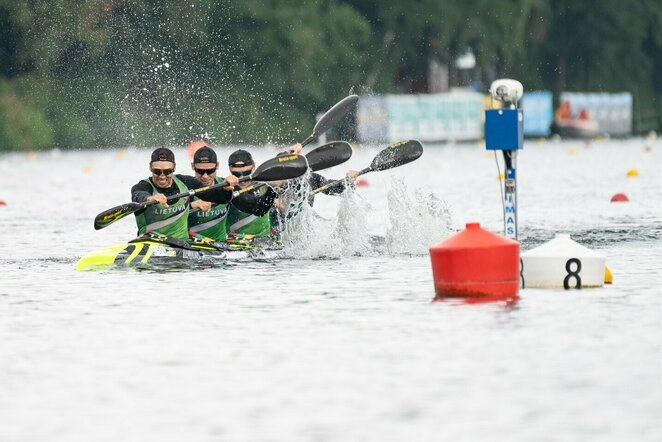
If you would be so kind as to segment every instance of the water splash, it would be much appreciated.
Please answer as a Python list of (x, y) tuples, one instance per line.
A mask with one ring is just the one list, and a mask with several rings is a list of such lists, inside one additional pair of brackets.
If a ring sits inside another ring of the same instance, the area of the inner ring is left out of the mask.
[(307, 201), (311, 193), (308, 176), (296, 182), (287, 184), (286, 189), (281, 191), (282, 200), (289, 208), (280, 219), (282, 237), (289, 257), (303, 259), (336, 259), (347, 256), (358, 256), (387, 254), (394, 255), (425, 255), (431, 245), (448, 236), (453, 230), (452, 216), (446, 201), (442, 200), (431, 192), (417, 188), (411, 195), (402, 180), (396, 180), (391, 184), (388, 194), (388, 214), (389, 224), (384, 237), (369, 234), (367, 218), (371, 208), (368, 201), (353, 189), (349, 189), (339, 196), (341, 199), (336, 217), (329, 219), (320, 217), (311, 205), (299, 202)]
[(278, 218), (281, 226), (282, 238), (289, 256), (294, 258), (313, 259), (323, 258), (330, 259), (371, 253), (371, 249), (368, 234), (366, 216), (369, 204), (351, 189), (347, 190), (339, 196), (341, 200), (337, 216), (331, 219), (327, 219), (319, 216), (312, 206), (307, 203), (312, 194), (308, 179), (310, 175), (306, 175), (300, 180), (293, 180), (281, 194), (282, 201), (288, 208), (285, 213)]
[(389, 222), (386, 234), (386, 244), (388, 252), (393, 255), (402, 254), (422, 255), (427, 253), (430, 246), (448, 236), (453, 230), (452, 216), (447, 202), (439, 198), (432, 192), (416, 188), (412, 196), (402, 179), (394, 179), (391, 183), (387, 197), (388, 202)]

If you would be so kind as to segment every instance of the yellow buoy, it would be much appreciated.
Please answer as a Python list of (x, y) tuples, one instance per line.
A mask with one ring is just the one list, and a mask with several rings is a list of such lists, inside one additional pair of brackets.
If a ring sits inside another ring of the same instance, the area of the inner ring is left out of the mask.
[(604, 283), (607, 284), (612, 284), (612, 279), (613, 281), (612, 275), (608, 267), (605, 266), (605, 270)]
[(124, 149), (120, 149), (116, 150), (116, 156), (118, 159), (122, 159), (126, 157), (126, 150)]
[(568, 153), (571, 157), (572, 156), (576, 155), (577, 151), (575, 147), (571, 147), (568, 149)]
[(547, 140), (543, 137), (539, 137), (538, 140), (538, 144), (545, 144)]
[(83, 168), (83, 172), (86, 173), (91, 173), (93, 170), (92, 166), (88, 165), (85, 165)]
[(28, 152), (27, 156), (27, 160), (30, 161), (35, 161), (37, 158), (37, 154), (34, 152)]
[(634, 169), (629, 169), (627, 173), (627, 177), (639, 177), (640, 174), (639, 174), (638, 170)]
[(505, 177), (505, 176), (503, 172), (501, 172), (497, 177), (499, 181), (504, 181)]

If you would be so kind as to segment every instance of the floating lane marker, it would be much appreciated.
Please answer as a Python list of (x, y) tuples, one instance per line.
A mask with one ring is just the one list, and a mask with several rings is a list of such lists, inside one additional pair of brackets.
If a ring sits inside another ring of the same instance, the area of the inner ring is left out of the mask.
[(522, 254), (522, 283), (524, 288), (552, 288), (577, 289), (603, 286), (605, 279), (606, 260), (605, 256), (595, 252), (573, 241), (568, 234), (557, 234), (554, 239), (536, 248), (530, 250)]
[(479, 223), (467, 223), (466, 229), (431, 247), (429, 252), (431, 257), (434, 286), (437, 300), (450, 297), (463, 298), (488, 297), (492, 300), (516, 300), (518, 296), (520, 278), (519, 261), (520, 243), (482, 229)]

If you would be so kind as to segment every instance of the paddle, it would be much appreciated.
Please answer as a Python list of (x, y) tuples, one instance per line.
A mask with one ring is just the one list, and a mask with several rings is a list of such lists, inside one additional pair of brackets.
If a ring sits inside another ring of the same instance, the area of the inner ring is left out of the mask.
[[(308, 168), (308, 164), (306, 158), (302, 156), (294, 154), (276, 157), (261, 164), (251, 175), (239, 178), (240, 182), (255, 180), (264, 182), (285, 180), (295, 178), (304, 174)], [(127, 216), (157, 203), (157, 201), (148, 201), (150, 202), (138, 203), (133, 202), (120, 205), (104, 211), (99, 214), (95, 217), (94, 224), (95, 230), (99, 230)], [(196, 189), (174, 195), (167, 198), (169, 202), (183, 197), (190, 196), (215, 188), (228, 186), (228, 181)]]
[(313, 171), (321, 170), (336, 166), (345, 162), (351, 158), (353, 152), (350, 144), (344, 141), (337, 141), (325, 144), (316, 148), (305, 155), (308, 162), (309, 168)]
[(349, 95), (337, 103), (324, 114), (317, 122), (314, 127), (312, 134), (304, 140), (301, 144), (304, 147), (318, 137), (327, 131), (355, 105), (359, 98), (357, 95)]
[[(374, 171), (379, 171), (386, 170), (409, 163), (419, 158), (423, 152), (423, 148), (420, 142), (416, 140), (409, 140), (396, 143), (389, 146), (377, 154), (373, 160), (370, 166), (358, 172), (358, 176)], [(323, 186), (313, 190), (313, 193), (319, 193), (343, 181), (344, 180), (337, 180), (328, 183)]]

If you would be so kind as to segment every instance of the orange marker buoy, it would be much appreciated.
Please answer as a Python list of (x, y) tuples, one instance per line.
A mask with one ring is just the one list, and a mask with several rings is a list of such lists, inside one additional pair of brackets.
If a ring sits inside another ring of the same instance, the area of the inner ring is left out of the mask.
[(357, 187), (365, 187), (369, 185), (369, 183), (366, 179), (362, 178), (358, 178), (355, 183)]
[(190, 160), (192, 161), (196, 151), (202, 147), (209, 147), (208, 143), (202, 140), (196, 140), (194, 141), (193, 141), (187, 145), (187, 152)]
[(503, 300), (517, 297), (520, 283), (520, 243), (482, 229), (479, 223), (468, 223), (465, 230), (430, 248), (434, 284), (437, 298), (456, 297), (489, 297)]
[(611, 199), (611, 202), (629, 202), (629, 198), (623, 193), (618, 193), (614, 195), (613, 195)]

